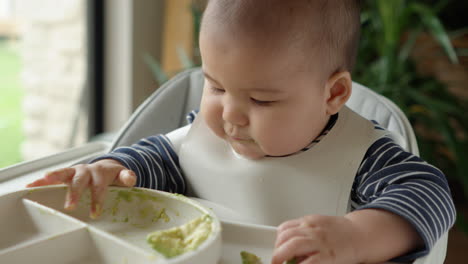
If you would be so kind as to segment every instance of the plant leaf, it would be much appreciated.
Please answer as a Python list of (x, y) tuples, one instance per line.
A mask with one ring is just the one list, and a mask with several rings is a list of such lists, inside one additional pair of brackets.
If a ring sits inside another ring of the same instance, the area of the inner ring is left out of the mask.
[(398, 58), (399, 62), (403, 62), (406, 61), (410, 53), (413, 48), (417, 38), (421, 33), (422, 29), (419, 27), (410, 31), (408, 38), (401, 48), (400, 49), (399, 55)]
[(143, 55), (143, 59), (150, 69), (150, 70), (154, 77), (157, 81), (160, 86), (168, 80), (168, 77), (166, 73), (165, 73), (160, 65), (150, 54), (146, 53)]
[(418, 14), (421, 20), (429, 30), (434, 37), (439, 43), (442, 47), (448, 56), (452, 63), (458, 63), (458, 59), (456, 53), (447, 33), (444, 28), (437, 16), (433, 13), (431, 9), (424, 5), (419, 3), (411, 3), (410, 6), (411, 10)]
[(195, 66), (194, 62), (190, 59), (186, 51), (179, 45), (176, 49), (178, 57), (181, 63), (182, 63), (183, 69), (189, 69), (195, 67)]
[[(387, 54), (389, 50), (396, 50), (398, 42), (400, 38), (401, 29), (404, 24), (400, 20), (402, 12), (400, 12), (403, 8), (402, 9), (403, 0), (394, 0), (390, 1), (386, 0), (376, 0), (378, 10), (382, 24), (383, 41), (384, 40), (383, 44), (387, 52), (383, 52)], [(395, 23), (395, 21), (400, 21), (400, 23)]]

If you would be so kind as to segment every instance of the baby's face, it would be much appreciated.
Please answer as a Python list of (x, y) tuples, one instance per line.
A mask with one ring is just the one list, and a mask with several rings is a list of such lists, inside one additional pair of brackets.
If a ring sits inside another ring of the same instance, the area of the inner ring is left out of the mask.
[(223, 39), (213, 37), (214, 33), (205, 33), (200, 36), (200, 47), (203, 60), (203, 69), (205, 76), (205, 82), (200, 110), (209, 128), (218, 136), (227, 141), (238, 154), (251, 159), (257, 159), (267, 156), (282, 156), (296, 152), (307, 146), (321, 131), (327, 123), (329, 117), (326, 106), (327, 102), (327, 96), (324, 90), (326, 80), (307, 65), (302, 53), (297, 53), (292, 49), (281, 47), (275, 49), (258, 47), (251, 43), (239, 43), (235, 41), (235, 37)]

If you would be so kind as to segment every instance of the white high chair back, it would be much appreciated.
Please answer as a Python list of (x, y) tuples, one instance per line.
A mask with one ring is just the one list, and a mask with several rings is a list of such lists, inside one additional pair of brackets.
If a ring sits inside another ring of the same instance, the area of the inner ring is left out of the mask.
[[(179, 74), (163, 85), (152, 95), (142, 103), (119, 132), (111, 146), (111, 150), (120, 146), (128, 146), (142, 138), (156, 134), (165, 134), (175, 129), (187, 124), (185, 117), (190, 111), (199, 108), (202, 93), (204, 77), (200, 68), (195, 68)], [(351, 109), (368, 119), (377, 121), (381, 126), (397, 135), (394, 139), (408, 151), (419, 155), (417, 143), (413, 130), (408, 120), (401, 110), (392, 102), (388, 99), (357, 83), (353, 83), (353, 92), (347, 104)], [(415, 260), (412, 264), (443, 264), (446, 255), (447, 239), (447, 233), (442, 236), (428, 255)]]

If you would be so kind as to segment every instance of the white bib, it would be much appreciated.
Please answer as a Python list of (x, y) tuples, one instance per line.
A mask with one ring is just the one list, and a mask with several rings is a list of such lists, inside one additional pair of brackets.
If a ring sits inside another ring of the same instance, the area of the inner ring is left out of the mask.
[(257, 160), (246, 159), (234, 152), (229, 144), (215, 135), (206, 125), (202, 116), (198, 115), (182, 143), (179, 152), (180, 163), (188, 184), (188, 195), (201, 198), (229, 208), (246, 217), (251, 223), (276, 226), (285, 221), (310, 214), (335, 215), (343, 215), (348, 212), (351, 188), (358, 168), (367, 150), (376, 140), (384, 135), (387, 131), (375, 130), (373, 124), (345, 106), (340, 112), (336, 124), (324, 138), (310, 149), (304, 152), (285, 157), (267, 157)]

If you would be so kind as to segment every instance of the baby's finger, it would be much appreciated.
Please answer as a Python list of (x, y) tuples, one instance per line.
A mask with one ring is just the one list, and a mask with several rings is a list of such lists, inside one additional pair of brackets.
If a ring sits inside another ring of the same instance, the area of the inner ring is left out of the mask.
[(54, 185), (61, 184), (64, 182), (58, 181), (53, 181), (43, 178), (39, 178), (41, 179), (38, 179), (33, 182), (26, 185), (27, 188), (34, 187), (45, 186), (50, 185)]
[(289, 240), (279, 247), (274, 250), (272, 261), (272, 264), (281, 264), (286, 261), (290, 260), (297, 257), (300, 258), (304, 256), (310, 256), (316, 254), (318, 251), (318, 247), (308, 239), (303, 237), (298, 237)]
[(321, 254), (317, 253), (307, 257), (303, 260), (302, 261), (298, 261), (297, 263), (304, 264), (316, 264), (321, 263), (319, 264), (325, 263), (323, 264), (330, 263), (330, 261), (329, 260), (325, 260), (323, 259)]
[(65, 206), (65, 209), (69, 210), (73, 210), (76, 206), (85, 188), (89, 185), (90, 179), (90, 173), (86, 171), (80, 171), (78, 170), (68, 185), (69, 185)]
[(114, 181), (113, 184), (117, 186), (127, 187), (131, 187), (135, 186), (137, 178), (136, 177), (135, 173), (131, 170), (123, 169), (125, 170), (121, 170), (119, 174)]
[(91, 203), (90, 216), (93, 220), (100, 216), (101, 212), (102, 212), (103, 204), (107, 191), (107, 186), (105, 185), (101, 185), (97, 186), (93, 184), (91, 188)]
[(277, 233), (283, 232), (285, 230), (291, 228), (297, 227), (301, 225), (302, 221), (300, 218), (299, 219), (295, 219), (284, 222), (278, 226), (277, 231)]
[(102, 209), (102, 205), (104, 201), (107, 192), (107, 188), (110, 183), (109, 179), (98, 174), (92, 174), (91, 183), (91, 203), (90, 216), (92, 219), (96, 219), (101, 213)]
[(37, 180), (25, 186), (28, 187), (36, 187), (41, 186), (58, 184), (65, 183), (69, 182), (75, 173), (75, 168), (63, 168), (50, 172), (46, 173), (44, 177)]
[(278, 234), (276, 238), (275, 247), (279, 247), (284, 243), (289, 240), (295, 237), (311, 237), (313, 234), (306, 228), (304, 228), (299, 226), (297, 227), (293, 227), (285, 230), (281, 232), (278, 232)]

